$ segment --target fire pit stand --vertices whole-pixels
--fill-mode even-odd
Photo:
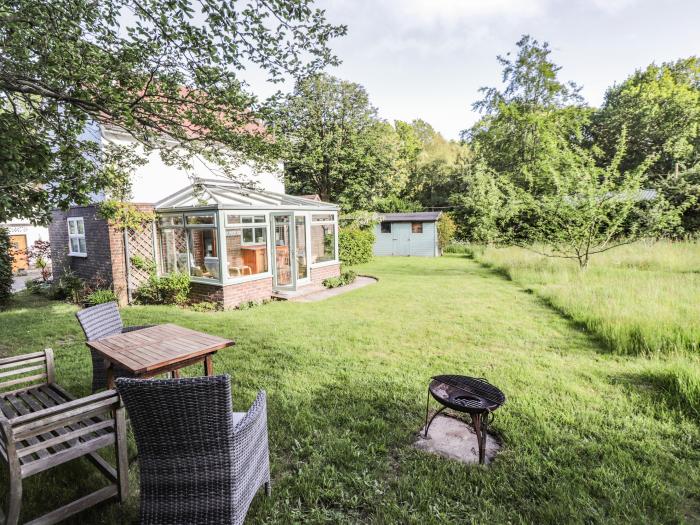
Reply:
[[[433,377],[428,387],[428,395],[426,407],[426,422],[424,435],[427,439],[429,428],[436,416],[448,408],[458,412],[469,414],[475,431],[479,450],[479,463],[484,464],[486,448],[486,440],[488,425],[493,421],[493,412],[506,401],[505,395],[496,387],[491,384],[485,379],[458,375],[439,375]],[[442,407],[428,420],[431,395]]]

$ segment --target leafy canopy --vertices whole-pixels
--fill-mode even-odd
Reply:
[[[285,144],[285,172],[287,188],[290,193],[317,194],[324,200],[338,202],[345,212],[371,208],[373,199],[385,196],[401,184],[396,165],[401,145],[392,125],[378,118],[376,108],[371,105],[366,91],[362,86],[324,74],[318,74],[299,81],[294,91],[286,100],[280,111],[278,119],[279,128]]]
[[[18,215],[45,222],[52,208],[87,202],[91,193],[108,187],[125,188],[128,172],[137,159],[133,148],[103,147],[96,142],[96,123],[121,131],[148,152],[157,148],[166,162],[186,166],[195,155],[217,163],[229,176],[241,161],[267,162],[277,154],[274,143],[260,124],[268,119],[274,98],[262,102],[253,95],[242,77],[246,69],[262,70],[271,82],[303,77],[337,61],[328,46],[330,40],[345,33],[346,27],[327,24],[323,11],[312,8],[312,0],[251,0],[243,4],[230,0],[23,0],[3,2],[0,10],[0,222]]]

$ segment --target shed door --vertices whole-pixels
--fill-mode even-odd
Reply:
[[[409,256],[411,253],[410,247],[411,239],[410,223],[392,223],[392,255],[397,256]]]

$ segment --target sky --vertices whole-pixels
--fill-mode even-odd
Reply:
[[[471,110],[471,104],[480,98],[478,87],[500,85],[501,71],[495,56],[513,50],[521,35],[528,34],[541,41],[548,41],[553,51],[551,57],[562,68],[561,79],[574,81],[583,87],[582,94],[590,105],[600,106],[607,86],[620,82],[636,70],[647,65],[700,54],[700,0],[319,0],[315,4],[326,11],[329,22],[348,25],[348,35],[332,42],[332,47],[343,62],[339,67],[327,69],[330,74],[364,85],[381,117],[389,120],[423,118],[449,139],[458,139],[460,131],[472,125],[479,116]]]

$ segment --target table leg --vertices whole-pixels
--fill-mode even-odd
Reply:
[[[107,366],[106,372],[106,376],[107,388],[110,389],[114,389],[115,387],[114,374],[114,367],[113,363],[109,362]]]
[[[213,359],[213,355],[210,354],[205,357],[204,362],[204,375],[207,376],[213,376],[214,374]]]
[[[174,379],[180,378],[180,370],[178,369],[171,371],[171,378]]]

